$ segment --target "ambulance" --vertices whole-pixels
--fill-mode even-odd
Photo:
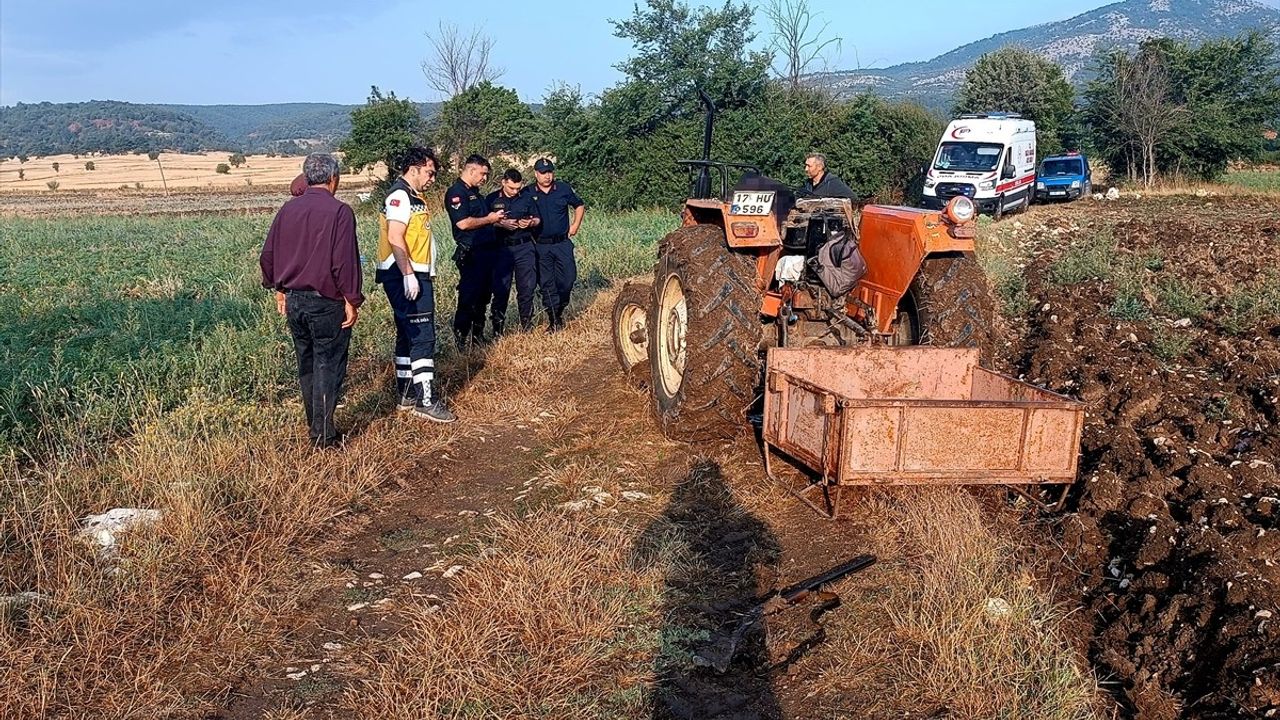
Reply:
[[[1033,122],[1013,113],[964,114],[949,124],[941,139],[931,165],[926,171],[923,188],[923,206],[929,209],[942,209],[951,198],[961,195],[971,198],[980,211],[999,218],[1007,212],[1024,209],[1031,203],[1035,191],[1036,171],[1036,130]]]

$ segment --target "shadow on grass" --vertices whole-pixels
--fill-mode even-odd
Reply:
[[[659,681],[652,698],[654,720],[776,720],[782,715],[771,688],[765,631],[761,625],[746,633],[725,673],[706,666],[708,657],[724,649],[714,647],[732,633],[740,618],[741,599],[754,597],[765,590],[758,581],[756,567],[774,563],[781,546],[767,525],[739,505],[728,488],[719,465],[703,459],[678,484],[661,516],[648,526],[636,541],[636,554],[650,558],[664,546],[680,546],[684,554],[667,577],[663,601],[663,624],[655,674]]]

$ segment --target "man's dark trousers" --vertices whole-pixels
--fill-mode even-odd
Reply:
[[[567,237],[549,238],[539,238],[537,245],[538,269],[544,305],[549,312],[556,313],[566,309],[569,302],[571,289],[576,281],[577,274],[573,251],[573,243]]]
[[[419,282],[420,292],[415,300],[405,299],[403,276],[388,279],[383,284],[393,315],[396,331],[394,351],[396,360],[397,388],[402,397],[416,398],[427,406],[435,400],[432,396],[432,384],[434,380],[434,361],[436,338],[434,292],[431,276],[423,272],[414,273]]]
[[[464,341],[473,333],[477,336],[482,336],[485,319],[485,312],[492,296],[493,275],[494,267],[498,260],[499,248],[491,243],[471,249],[464,264],[459,267],[459,279],[457,305],[453,326],[455,335]]]
[[[538,258],[534,243],[531,239],[518,244],[508,245],[501,249],[494,271],[493,296],[491,314],[495,328],[502,327],[508,307],[513,278],[515,282],[519,317],[522,327],[527,328],[532,322],[534,307],[534,295],[538,286]]]
[[[287,321],[293,338],[298,364],[298,374],[311,440],[318,445],[331,445],[339,438],[333,419],[339,391],[346,373],[351,332],[341,327],[345,317],[343,301],[326,298],[313,291],[289,291],[286,304]]]

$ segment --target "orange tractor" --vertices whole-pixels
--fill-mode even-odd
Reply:
[[[685,441],[715,440],[742,434],[752,418],[759,420],[767,464],[777,450],[811,470],[790,489],[825,515],[838,516],[845,486],[884,484],[1003,484],[1038,500],[1026,486],[1060,484],[1064,489],[1075,477],[1083,415],[1080,403],[990,371],[992,302],[974,251],[976,208],[967,197],[955,197],[941,212],[872,204],[857,209],[849,199],[801,197],[747,165],[716,162],[708,158],[715,109],[704,95],[708,109],[702,160],[682,161],[696,178],[679,227],[660,241],[652,284],[629,283],[620,291],[613,313],[613,342],[620,363],[636,383],[651,388],[654,412],[666,436]],[[730,188],[731,174],[742,178]]]

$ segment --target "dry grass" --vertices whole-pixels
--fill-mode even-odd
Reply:
[[[299,156],[268,157],[264,155],[248,155],[244,165],[225,174],[216,173],[217,165],[228,162],[228,152],[182,153],[160,153],[159,162],[149,160],[147,154],[95,155],[56,155],[30,159],[24,164],[13,158],[0,160],[0,188],[6,191],[21,191],[53,194],[46,183],[58,182],[57,192],[76,190],[129,189],[159,190],[165,187],[172,190],[196,188],[225,189],[258,186],[286,186],[299,174],[303,158]],[[343,184],[349,187],[369,186],[380,170],[380,166],[358,175],[343,176]],[[86,170],[85,163],[93,161],[94,170]]]
[[[900,491],[868,497],[866,515],[885,519],[874,540],[879,556],[889,559],[889,578],[876,589],[845,593],[857,599],[853,612],[865,617],[856,627],[837,627],[828,656],[835,661],[822,674],[823,685],[851,690],[851,696],[868,699],[863,707],[849,707],[845,699],[829,698],[828,705],[839,717],[886,718],[911,716],[1043,720],[1073,720],[1097,717],[1098,691],[1082,657],[1077,656],[1059,630],[1062,609],[1055,607],[1013,559],[1013,549],[984,522],[980,504],[962,489]]]
[[[5,476],[0,533],[4,546],[4,593],[36,589],[44,598],[0,626],[0,704],[8,718],[153,718],[171,714],[192,715],[221,693],[252,657],[277,640],[268,618],[286,615],[297,602],[297,585],[289,576],[302,545],[312,543],[323,526],[377,486],[407,472],[406,445],[426,451],[447,443],[447,435],[423,435],[421,426],[382,421],[342,453],[310,452],[294,412],[198,400],[146,426],[102,461],[81,465],[74,461],[42,468],[37,475]],[[78,517],[110,507],[162,508],[165,514],[156,526],[123,534],[117,558],[105,558],[76,535]]]
[[[712,523],[786,522],[794,500],[765,480],[756,456],[740,447],[718,448],[711,461],[699,460],[658,435],[632,391],[602,382],[596,396],[574,396],[572,387],[524,382],[553,365],[570,378],[600,369],[581,363],[564,365],[565,358],[600,360],[611,294],[600,297],[567,334],[521,338],[499,344],[461,402],[464,413],[521,424],[548,450],[533,479],[560,488],[563,497],[581,498],[583,488],[602,488],[616,498],[623,489],[639,487],[654,499],[641,507],[610,504],[578,515],[544,510],[500,522],[442,608],[418,605],[411,626],[390,652],[364,658],[373,675],[348,691],[342,704],[348,714],[382,718],[648,718],[663,682],[659,667],[680,676],[690,672],[688,651],[708,638],[691,607],[715,599],[697,596],[699,587],[740,596],[744,590],[690,548],[703,543],[687,526],[701,522],[678,502],[676,483],[692,466],[722,470],[732,495]],[[824,717],[902,718],[946,710],[951,718],[1070,719],[1094,717],[1096,690],[1084,664],[1055,629],[1061,616],[1012,557],[1012,549],[986,524],[980,505],[963,490],[869,496],[863,515],[886,522],[826,526],[806,515],[801,522],[818,532],[856,533],[863,524],[872,528],[867,547],[882,559],[876,572],[857,575],[837,587],[849,607],[827,619],[830,641],[812,652]],[[1006,616],[987,614],[990,597],[1009,603]],[[495,392],[508,382],[520,392]],[[637,551],[648,559],[637,567]]]
[[[651,631],[662,587],[660,564],[639,570],[632,561],[631,535],[620,525],[600,518],[583,520],[554,513],[519,521],[500,521],[491,538],[493,557],[460,577],[453,600],[442,609],[425,606],[416,611],[404,642],[388,658],[380,659],[375,677],[346,695],[346,705],[354,715],[373,718],[631,718],[645,701],[651,655],[657,640]]]

